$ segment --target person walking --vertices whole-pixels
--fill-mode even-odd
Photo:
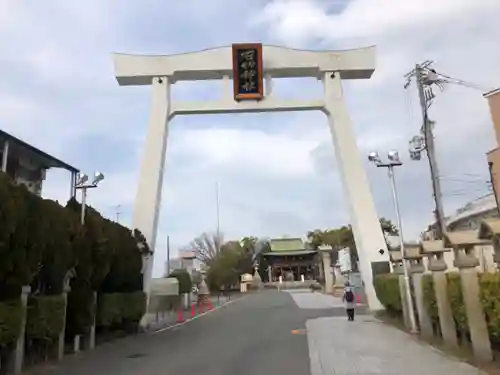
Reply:
[[[345,305],[348,321],[354,321],[355,309],[355,297],[353,289],[350,284],[348,280],[345,284],[342,300]]]

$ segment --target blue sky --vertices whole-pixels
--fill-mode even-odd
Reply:
[[[344,84],[360,151],[399,149],[406,165],[398,170],[404,228],[408,238],[414,239],[432,219],[432,201],[426,161],[410,162],[407,151],[408,140],[419,130],[419,115],[415,90],[403,91],[403,75],[419,61],[433,58],[439,71],[489,87],[500,86],[500,50],[498,46],[500,3],[496,0],[393,1],[389,0],[324,1],[302,0],[214,0],[210,1],[132,0],[85,1],[61,0],[33,1],[3,0],[0,5],[0,127],[91,174],[96,168],[107,176],[100,188],[90,193],[89,202],[109,217],[114,217],[115,206],[121,205],[121,221],[129,224],[151,96],[148,87],[119,87],[113,76],[111,52],[164,54],[185,52],[246,41],[310,49],[341,49],[376,44],[378,48],[378,68],[372,80]],[[215,183],[220,182],[221,226],[228,239],[246,235],[270,236],[303,235],[308,229],[333,227],[349,221],[326,121],[322,113],[180,116],[171,123],[155,273],[160,275],[166,255],[166,235],[170,235],[174,249],[187,243],[198,234],[215,229]],[[480,91],[451,86],[439,95],[430,112],[435,121],[440,171],[443,178],[447,214],[469,200],[486,193],[487,168],[485,154],[495,145],[487,105]],[[384,172],[366,165],[379,215],[394,218],[388,182]],[[285,98],[309,98],[321,95],[321,87],[313,80],[276,81],[275,93]],[[174,99],[208,100],[216,83],[175,84]],[[65,172],[51,171],[43,195],[65,201],[69,191],[69,177]]]

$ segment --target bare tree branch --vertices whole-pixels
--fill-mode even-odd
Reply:
[[[194,239],[190,244],[190,249],[195,252],[196,258],[202,262],[203,264],[208,265],[214,260],[221,250],[223,242],[223,235],[211,234],[204,233]]]

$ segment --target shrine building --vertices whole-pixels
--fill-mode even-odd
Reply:
[[[281,239],[270,239],[270,245],[271,251],[263,254],[269,265],[268,271],[269,275],[269,281],[274,282],[279,281],[281,275],[283,281],[302,281],[302,274],[305,280],[315,280],[318,276],[318,251],[307,247],[302,239],[298,238],[283,238]]]

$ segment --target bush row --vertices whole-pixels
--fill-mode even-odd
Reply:
[[[399,284],[399,279],[397,274],[382,274],[384,275],[377,276],[374,280],[374,285],[377,296],[379,300],[386,309],[389,314],[396,315],[402,315],[402,307]]]
[[[113,325],[120,321],[138,321],[144,310],[144,297],[142,293],[142,257],[150,251],[144,236],[137,230],[132,230],[106,219],[90,206],[86,208],[85,226],[80,223],[80,205],[73,197],[64,207],[54,201],[43,199],[12,183],[7,175],[0,172],[0,286],[0,348],[11,346],[19,335],[21,324],[20,318],[21,314],[20,295],[23,286],[31,286],[31,294],[28,299],[26,330],[27,339],[35,341],[52,341],[59,335],[66,313],[66,333],[68,337],[87,332],[93,319],[93,296],[96,291],[104,306],[99,306],[98,313],[103,314],[102,321],[109,322],[110,310],[115,310],[118,303],[121,316],[112,318]],[[65,313],[63,295],[65,280],[70,280],[70,291],[67,297],[67,308]]]
[[[482,274],[478,274],[480,290],[480,297],[483,307],[491,339],[496,343],[500,343],[500,274],[496,273],[486,273]],[[447,274],[447,292],[454,320],[458,331],[462,334],[468,335],[468,325],[459,273],[451,272]],[[377,277],[374,282],[375,288],[379,299],[389,312],[395,312],[401,315],[400,303],[401,303],[398,280],[398,275],[383,275]],[[431,319],[435,325],[439,324],[439,318],[432,276],[429,274],[425,274],[422,279],[422,284],[424,300],[424,304]]]

